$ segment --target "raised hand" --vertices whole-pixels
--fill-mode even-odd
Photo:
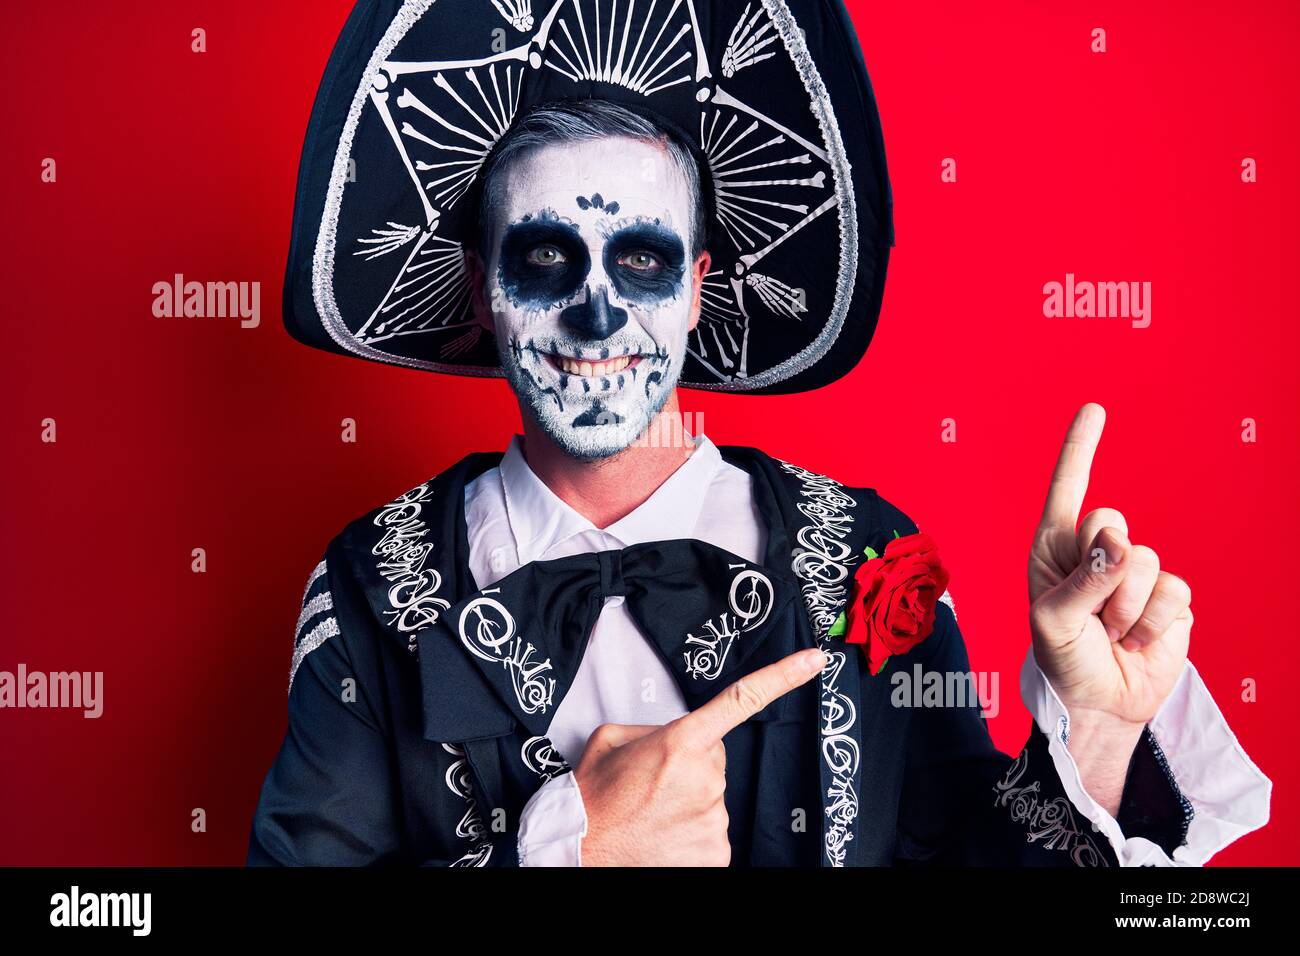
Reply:
[[[1103,407],[1091,403],[1081,407],[1066,435],[1028,561],[1032,633],[1037,661],[1071,714],[1072,727],[1099,727],[1136,740],[1143,725],[1153,717],[1176,683],[1186,660],[1192,622],[1190,589],[1183,580],[1161,569],[1158,556],[1151,548],[1129,543],[1127,522],[1118,511],[1108,508],[1095,509],[1078,522],[1093,459],[1106,420]]]
[[[825,655],[817,649],[804,650],[749,674],[691,713],[662,726],[600,725],[590,738],[574,774],[588,815],[588,832],[582,843],[583,866],[728,866],[731,854],[725,805],[725,735],[783,695],[806,683],[824,667]]]

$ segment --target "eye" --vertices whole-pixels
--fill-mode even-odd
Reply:
[[[526,262],[532,265],[547,267],[561,264],[566,261],[566,257],[560,248],[553,244],[545,243],[530,247],[525,256]]]
[[[663,260],[655,253],[642,249],[638,249],[621,254],[616,260],[619,265],[625,266],[637,272],[644,274],[651,274],[659,272],[664,266]]]

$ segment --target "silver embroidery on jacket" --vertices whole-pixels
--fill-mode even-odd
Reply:
[[[425,566],[435,544],[426,540],[429,529],[422,516],[422,508],[433,496],[430,483],[423,483],[382,508],[372,522],[384,532],[372,549],[372,554],[382,559],[375,565],[379,574],[390,583],[388,598],[392,610],[384,612],[389,622],[408,638],[408,650],[414,652],[416,648],[415,633],[436,621],[441,613],[450,607],[450,601],[436,596],[443,579],[437,570]]]
[[[539,661],[532,659],[536,648],[517,635],[514,617],[501,602],[486,595],[500,592],[500,588],[486,589],[464,606],[458,622],[458,629],[461,641],[470,652],[481,659],[505,667],[509,673],[516,698],[525,713],[545,713],[552,701],[556,680],[543,676],[553,669],[550,659]]]
[[[322,585],[323,591],[317,588],[318,583],[326,576],[327,564],[323,559],[315,567],[309,576],[303,595],[301,611],[297,621],[289,678],[289,691],[291,691],[297,671],[307,656],[331,638],[337,636],[340,632],[337,620],[333,615],[322,616],[333,610],[332,596],[327,585]]]
[[[522,746],[520,757],[526,767],[545,780],[550,780],[572,769],[547,736],[540,735],[528,738]]]
[[[1067,797],[1058,797],[1048,800],[1042,799],[1040,782],[1036,780],[1023,786],[1017,786],[1028,769],[1029,752],[1027,747],[1011,765],[1002,779],[994,785],[995,800],[994,805],[1008,808],[1012,821],[1025,824],[1027,842],[1034,843],[1042,841],[1044,849],[1065,851],[1077,866],[1084,867],[1108,867],[1105,857],[1089,835],[1084,832],[1075,817],[1072,805]]]
[[[858,814],[859,798],[853,783],[860,763],[859,747],[850,732],[857,718],[855,702],[839,690],[839,678],[847,657],[827,636],[848,594],[849,565],[855,557],[846,541],[853,519],[847,510],[857,504],[838,482],[781,460],[781,467],[801,480],[800,494],[806,499],[796,507],[811,522],[797,530],[792,569],[803,583],[802,588],[815,636],[829,661],[820,676],[822,756],[834,779],[827,793],[825,844],[823,849],[831,866],[845,865],[848,843],[852,838],[851,827]]]
[[[454,830],[457,837],[470,841],[472,847],[450,865],[454,867],[481,867],[487,864],[493,849],[473,795],[469,765],[462,747],[449,743],[442,743],[443,749],[457,758],[448,767],[445,777],[446,784],[452,793],[466,800],[466,811]]]
[[[729,610],[703,624],[703,635],[688,634],[686,643],[689,649],[683,653],[687,671],[694,679],[714,680],[719,676],[732,647],[743,633],[761,625],[770,614],[774,601],[774,591],[770,578],[755,569],[743,569],[733,577],[729,592]],[[745,565],[730,565],[733,569]]]

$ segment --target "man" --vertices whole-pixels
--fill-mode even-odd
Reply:
[[[1069,865],[1197,863],[1267,818],[1268,784],[1237,744],[1187,659],[1191,591],[1148,548],[1131,544],[1118,511],[1079,513],[1104,413],[1087,404],[1069,429],[1030,556],[1032,650],[1021,683],[1037,725],[1016,761],[994,750],[975,702],[921,710],[891,705],[891,675],[912,670],[961,675],[970,669],[952,608],[922,588],[912,595],[920,625],[886,662],[840,639],[841,616],[882,613],[848,590],[854,566],[898,566],[896,538],[926,548],[909,518],[867,489],[849,488],[753,449],[715,445],[702,434],[664,443],[655,436],[680,434],[678,387],[688,367],[740,385],[818,376],[818,364],[866,347],[867,335],[799,330],[782,347],[758,336],[757,304],[787,318],[816,309],[815,289],[782,299],[774,249],[791,230],[822,238],[813,205],[763,200],[800,218],[728,263],[733,298],[708,302],[719,233],[756,227],[757,198],[739,192],[761,174],[771,189],[794,181],[754,154],[762,143],[812,147],[783,164],[834,163],[814,142],[717,85],[676,105],[686,111],[711,98],[779,134],[719,147],[703,116],[699,140],[639,100],[587,95],[540,100],[514,112],[476,161],[413,159],[407,141],[456,149],[393,119],[390,102],[464,132],[409,85],[392,99],[395,80],[420,72],[451,76],[450,62],[393,57],[393,42],[428,43],[426,4],[351,20],[340,47],[351,49],[361,22],[382,35],[360,84],[415,180],[428,225],[424,233],[394,222],[356,240],[367,260],[413,245],[404,264],[351,323],[330,323],[348,308],[334,238],[346,225],[346,192],[329,186],[313,261],[313,316],[348,352],[437,369],[440,363],[377,348],[396,336],[438,332],[444,360],[488,345],[520,404],[524,429],[503,454],[477,453],[344,529],[308,581],[290,675],[290,730],[263,789],[249,851],[252,864],[825,865],[945,862]],[[593,25],[606,4],[559,3],[512,26],[535,35],[505,60],[569,65],[583,81],[622,76],[644,96],[650,61],[614,59],[617,23],[582,39],[598,52],[585,68],[551,39],[551,30]],[[739,16],[717,58],[732,75],[763,60],[780,37],[806,89],[810,78],[787,6],[775,2]],[[844,248],[844,201],[832,270],[852,251],[868,264],[876,304],[890,235],[885,217],[854,208],[858,241]],[[463,286],[437,284],[439,230],[460,231]],[[454,220],[427,197],[470,195],[474,215]],[[476,89],[499,60],[458,59]],[[344,127],[335,157],[357,152],[365,130]],[[842,297],[857,301],[861,274],[837,285],[829,326]],[[708,56],[699,7],[690,6],[701,62]],[[464,322],[452,321],[450,287],[466,293]],[[665,35],[629,18],[621,37]],[[947,575],[937,567],[922,581],[941,594]]]

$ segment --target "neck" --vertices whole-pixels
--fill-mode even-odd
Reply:
[[[527,411],[523,412],[524,437],[523,452],[529,467],[553,493],[598,528],[604,528],[624,517],[647,500],[662,483],[682,465],[695,448],[682,424],[676,389],[647,429],[648,434],[681,436],[682,440],[638,441],[611,457],[590,461],[578,460],[565,453],[540,427]]]

